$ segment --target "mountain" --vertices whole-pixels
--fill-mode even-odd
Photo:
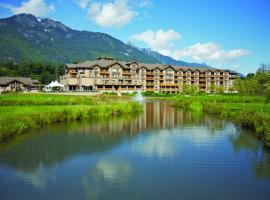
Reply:
[[[144,62],[156,63],[158,61],[151,56],[145,54],[136,48],[129,46],[107,34],[95,32],[73,30],[61,23],[50,19],[41,19],[29,14],[21,14],[0,20],[0,53],[1,51],[0,59],[5,60],[14,59],[15,61],[26,60],[43,61],[66,62],[71,62],[77,60],[84,60],[95,59],[100,56],[110,55],[122,60],[137,60]]]
[[[194,63],[188,63],[181,61],[177,61],[167,56],[164,56],[156,52],[143,49],[142,50],[127,44],[107,34],[98,32],[82,31],[74,30],[57,21],[47,18],[41,19],[29,14],[19,14],[8,18],[0,19],[0,60],[11,60],[16,62],[25,61],[32,61],[65,63],[69,62],[91,60],[101,56],[111,56],[121,60],[134,60],[146,63],[159,63],[175,65],[184,65],[198,67],[205,67],[205,65]]]

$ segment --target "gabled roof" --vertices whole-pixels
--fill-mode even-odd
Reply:
[[[10,83],[10,82],[17,81],[29,86],[32,86],[33,84],[33,82],[31,78],[25,77],[0,77],[0,85],[6,85]]]
[[[139,63],[135,61],[131,61],[127,62],[123,61],[117,61],[114,59],[107,57],[106,58],[99,58],[99,60],[95,60],[83,62],[76,64],[66,64],[67,69],[68,68],[79,68],[77,69],[84,68],[90,68],[90,69],[96,66],[101,67],[99,68],[104,68],[113,66],[114,64],[118,64],[123,68],[129,69],[131,64],[134,63],[138,64],[138,69],[140,69],[144,68],[148,70],[153,70],[158,69],[162,71],[168,68],[172,68],[175,72],[180,71],[180,70],[184,72],[188,71],[195,72],[195,71],[204,72],[208,71],[213,72],[217,71],[222,72],[228,72],[233,74],[237,74],[239,73],[229,70],[215,69],[207,68],[209,67],[201,68],[196,68],[189,66],[175,66],[159,64]]]
[[[134,64],[134,63],[138,65],[139,63],[136,61],[131,61],[126,63],[129,65]]]
[[[107,66],[107,67],[111,67],[115,65],[118,65],[123,68],[128,68],[130,67],[126,65],[128,64],[124,62],[120,62],[116,61],[112,63]]]
[[[169,65],[168,65],[166,66],[165,66],[163,70],[165,70],[169,68],[173,70],[174,71],[175,71],[177,70],[173,67]]]

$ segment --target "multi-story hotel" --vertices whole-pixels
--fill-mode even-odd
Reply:
[[[233,82],[239,75],[235,72],[227,70],[204,68],[199,68],[180,66],[174,66],[158,64],[149,64],[139,63],[135,61],[129,62],[118,61],[110,57],[101,57],[96,60],[73,64],[66,64],[66,68],[65,75],[60,77],[60,82],[65,86],[67,90],[74,91],[86,91],[95,90],[107,92],[115,91],[124,92],[144,91],[172,93],[177,93],[181,92],[186,88],[192,86],[202,92],[213,92],[217,88],[221,88],[226,92],[236,92],[233,88]]]

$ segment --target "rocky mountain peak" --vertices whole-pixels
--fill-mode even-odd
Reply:
[[[33,27],[39,23],[37,19],[34,15],[30,14],[26,14],[25,13],[21,14],[15,15],[14,16],[7,18],[4,20],[10,23],[12,23],[28,26]]]
[[[40,23],[48,28],[51,28],[60,29],[66,32],[67,32],[73,29],[71,29],[60,22],[47,18],[43,19],[41,19]]]

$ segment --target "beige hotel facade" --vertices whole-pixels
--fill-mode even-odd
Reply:
[[[205,92],[209,93],[214,92],[216,88],[221,88],[225,93],[236,92],[233,86],[234,82],[239,76],[237,73],[229,70],[202,68],[198,68],[182,66],[176,66],[157,64],[150,64],[140,63],[135,61],[129,62],[118,61],[110,57],[101,57],[96,60],[83,62],[75,64],[66,64],[65,75],[60,77],[60,83],[64,85],[67,91],[92,91],[115,92],[133,92],[137,91],[148,92],[175,93],[179,93],[183,92],[183,89],[187,87],[192,86],[201,92]]]

